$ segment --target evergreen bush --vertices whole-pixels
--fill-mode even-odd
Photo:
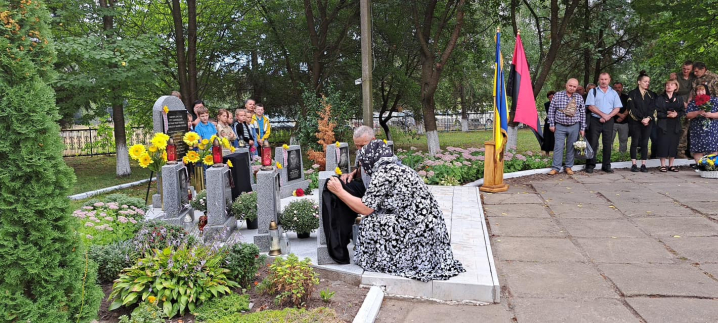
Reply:
[[[230,271],[228,275],[230,278],[236,281],[243,287],[247,287],[254,279],[261,266],[265,263],[266,255],[260,255],[260,249],[253,243],[239,243],[231,246],[225,259],[225,263],[224,267]]]
[[[96,317],[103,294],[96,282],[96,272],[75,231],[75,221],[70,214],[68,196],[75,180],[73,172],[62,160],[63,145],[59,134],[59,116],[53,89],[47,84],[53,81],[55,54],[52,37],[49,27],[50,15],[42,1],[0,0],[0,47],[3,53],[0,57],[0,131],[3,135],[0,145],[0,254],[0,316],[2,321],[19,322],[89,322]]]

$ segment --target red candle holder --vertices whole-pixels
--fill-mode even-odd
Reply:
[[[271,148],[267,140],[265,140],[262,146],[262,163],[263,167],[261,169],[266,171],[267,170],[273,170],[271,152]]]
[[[223,167],[222,148],[219,143],[218,139],[215,139],[213,143],[212,152],[214,167]]]
[[[171,137],[168,141],[166,149],[167,157],[167,164],[175,164],[177,163],[177,159],[176,146],[173,139]]]

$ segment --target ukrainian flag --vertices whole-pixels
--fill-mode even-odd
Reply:
[[[494,99],[494,111],[495,115],[494,120],[494,131],[495,153],[495,158],[497,162],[501,161],[503,158],[503,153],[507,139],[508,118],[507,115],[507,101],[504,77],[503,59],[500,48],[500,31],[498,28],[495,40],[496,44],[495,64],[494,85],[493,95]]]

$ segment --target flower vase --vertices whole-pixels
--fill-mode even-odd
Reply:
[[[258,229],[258,219],[255,218],[254,220],[246,219],[247,225],[247,229]]]
[[[701,171],[700,174],[701,177],[704,178],[718,179],[718,171]]]
[[[309,232],[305,232],[299,233],[298,231],[297,236],[300,239],[305,239],[310,238],[310,234]]]

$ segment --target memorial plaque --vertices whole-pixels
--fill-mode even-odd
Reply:
[[[188,150],[188,145],[183,141],[183,137],[186,132],[188,132],[188,117],[186,111],[169,111],[167,114],[167,124],[165,127],[166,131],[164,132],[168,135],[173,138],[176,146],[177,157],[179,161],[185,156]]]
[[[290,150],[288,153],[287,165],[286,166],[287,171],[288,181],[297,180],[302,178],[301,169],[301,161],[300,150]]]
[[[349,169],[349,151],[348,147],[341,147],[340,150],[340,155],[339,159],[338,166],[343,173],[347,174],[350,172]]]

